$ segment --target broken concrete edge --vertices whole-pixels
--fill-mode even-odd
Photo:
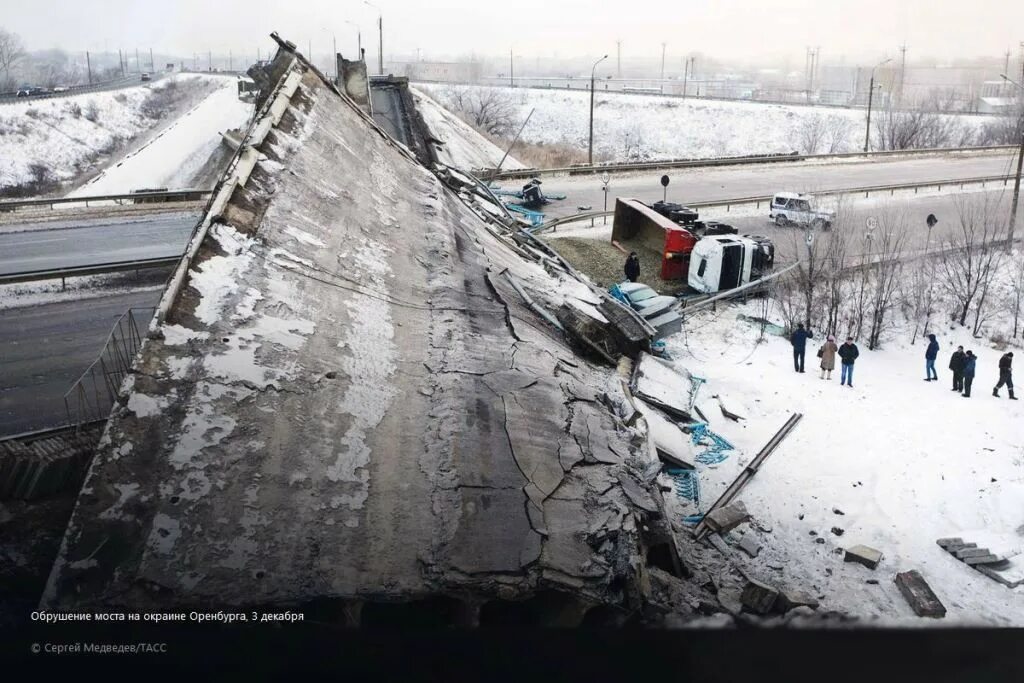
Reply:
[[[845,549],[844,562],[854,562],[862,565],[872,570],[876,569],[878,565],[884,557],[880,551],[870,547],[859,544]]]
[[[929,585],[918,570],[912,570],[905,572],[897,573],[893,579],[904,598],[918,616],[934,618],[943,618],[946,614],[946,609]]]

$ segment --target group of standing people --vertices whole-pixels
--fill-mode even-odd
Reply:
[[[975,375],[977,358],[971,350],[964,351],[963,346],[958,346],[957,350],[951,356],[949,367],[953,374],[953,385],[952,390],[961,392],[963,397],[970,397],[973,380]],[[993,390],[993,397],[1000,397],[999,389],[1006,385],[1010,400],[1017,400],[1014,391],[1012,376],[1012,366],[1013,352],[1008,352],[999,359],[999,379]],[[930,367],[934,372],[934,361],[938,351],[938,344],[934,335],[928,335],[931,342],[926,353],[926,373]],[[932,377],[930,373],[926,381],[936,381],[938,376]]]
[[[829,335],[824,343],[819,349],[817,354],[820,359],[821,379],[831,379],[831,373],[835,368],[836,356],[841,360],[841,384],[852,388],[853,372],[855,362],[859,355],[859,350],[851,337],[847,337],[845,342],[841,345],[837,345],[834,335]],[[803,374],[807,339],[813,339],[813,332],[800,323],[791,336],[794,356],[794,370]]]
[[[844,344],[838,346],[834,336],[830,335],[816,353],[820,359],[821,379],[831,379],[831,373],[835,368],[836,356],[841,360],[841,385],[852,387],[854,363],[859,356],[859,350],[851,337],[847,337]],[[970,397],[972,385],[976,372],[977,356],[970,350],[964,351],[963,346],[958,346],[957,351],[952,354],[948,368],[953,372],[953,390],[961,393],[963,397]],[[793,348],[794,370],[800,373],[804,372],[806,345],[808,339],[813,339],[813,333],[800,322],[790,339]],[[1010,400],[1016,400],[1012,378],[1012,368],[1013,352],[1007,352],[999,360],[999,379],[992,392],[995,397],[1000,397],[999,390],[1006,385]],[[929,343],[925,353],[926,369],[926,381],[938,381],[938,375],[935,366],[940,347],[935,334],[928,334]]]

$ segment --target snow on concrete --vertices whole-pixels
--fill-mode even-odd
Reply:
[[[944,622],[1024,626],[1024,588],[1011,590],[963,564],[936,545],[936,538],[959,537],[1006,552],[1021,552],[1024,537],[1024,427],[1022,403],[991,397],[1001,350],[961,329],[938,329],[940,382],[924,382],[924,345],[909,346],[904,329],[886,337],[883,350],[869,351],[862,343],[855,367],[854,388],[840,387],[838,366],[831,381],[820,379],[815,354],[820,339],[808,343],[806,374],[793,372],[791,347],[786,339],[770,336],[759,345],[757,327],[737,320],[737,314],[764,316],[761,302],[694,315],[683,334],[669,338],[668,347],[678,365],[708,380],[699,393],[704,398],[717,394],[744,402],[746,419],[738,424],[725,419],[716,409],[708,416],[711,428],[737,447],[726,461],[714,467],[698,465],[703,512],[794,411],[805,414],[802,422],[767,460],[739,497],[768,534],[749,529],[765,547],[757,559],[747,561],[755,576],[777,585],[802,587],[823,598],[821,604],[865,617],[906,620],[920,624],[893,584],[895,573],[918,568],[950,612]],[[951,391],[951,374],[945,368],[958,343],[980,356],[972,398]],[[876,571],[844,562],[840,549],[859,543],[878,549],[885,556]],[[679,516],[695,511],[677,507]]]
[[[863,143],[865,116],[864,110],[673,98],[662,96],[596,92],[595,97],[594,122],[594,150],[597,157],[613,160],[668,158],[693,158],[802,151],[799,132],[806,123],[817,117],[843,130],[832,152],[856,151]],[[540,144],[565,144],[583,148],[587,146],[589,118],[589,91],[549,90],[518,88],[508,89],[516,111],[515,120],[523,120],[531,109],[536,109],[522,135],[523,141]],[[445,89],[465,89],[479,86],[416,84],[418,89],[439,99]],[[976,116],[961,116],[967,125],[977,128],[988,118]],[[831,137],[827,135],[817,152],[829,152]]]
[[[183,84],[222,83],[224,78],[192,75],[176,75],[162,80],[156,84],[35,101],[0,104],[0,189],[26,184],[33,180],[33,164],[47,169],[56,180],[68,180],[91,167],[97,158],[116,145],[135,137],[158,124],[160,120],[147,117],[142,109],[153,92],[173,80]]]
[[[184,188],[203,166],[221,143],[221,132],[247,125],[252,112],[252,105],[238,100],[236,81],[227,79],[222,85],[153,140],[69,195],[82,196],[125,193],[144,188]]]
[[[438,157],[443,163],[459,168],[470,170],[478,168],[493,168],[501,161],[504,151],[491,142],[436,101],[429,91],[430,86],[424,84],[411,89],[418,110],[433,135],[444,143],[438,150]],[[501,168],[508,170],[524,168],[523,164],[510,155],[505,160]]]

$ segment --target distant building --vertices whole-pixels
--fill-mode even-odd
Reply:
[[[1014,85],[1002,80],[997,81],[986,81],[982,83],[976,107],[979,113],[1006,114],[1015,109],[1019,102],[1018,94]]]
[[[482,65],[478,62],[414,62],[389,62],[385,64],[385,73],[397,76],[404,76],[413,81],[470,82],[476,82],[482,78]]]

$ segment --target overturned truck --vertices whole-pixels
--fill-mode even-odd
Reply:
[[[680,566],[642,433],[623,421],[626,399],[613,367],[615,348],[581,349],[568,342],[569,327],[581,336],[600,319],[593,287],[524,257],[526,250],[494,230],[414,154],[393,140],[353,99],[277,36],[279,51],[264,71],[255,118],[194,232],[185,256],[168,285],[121,401],[112,413],[76,506],[42,600],[43,609],[291,606],[351,625],[422,621],[460,625],[618,623],[652,606],[660,582]],[[544,306],[571,314],[553,322],[536,313]],[[652,569],[649,558],[667,557],[675,559]],[[626,341],[639,349],[646,343],[641,333]]]

